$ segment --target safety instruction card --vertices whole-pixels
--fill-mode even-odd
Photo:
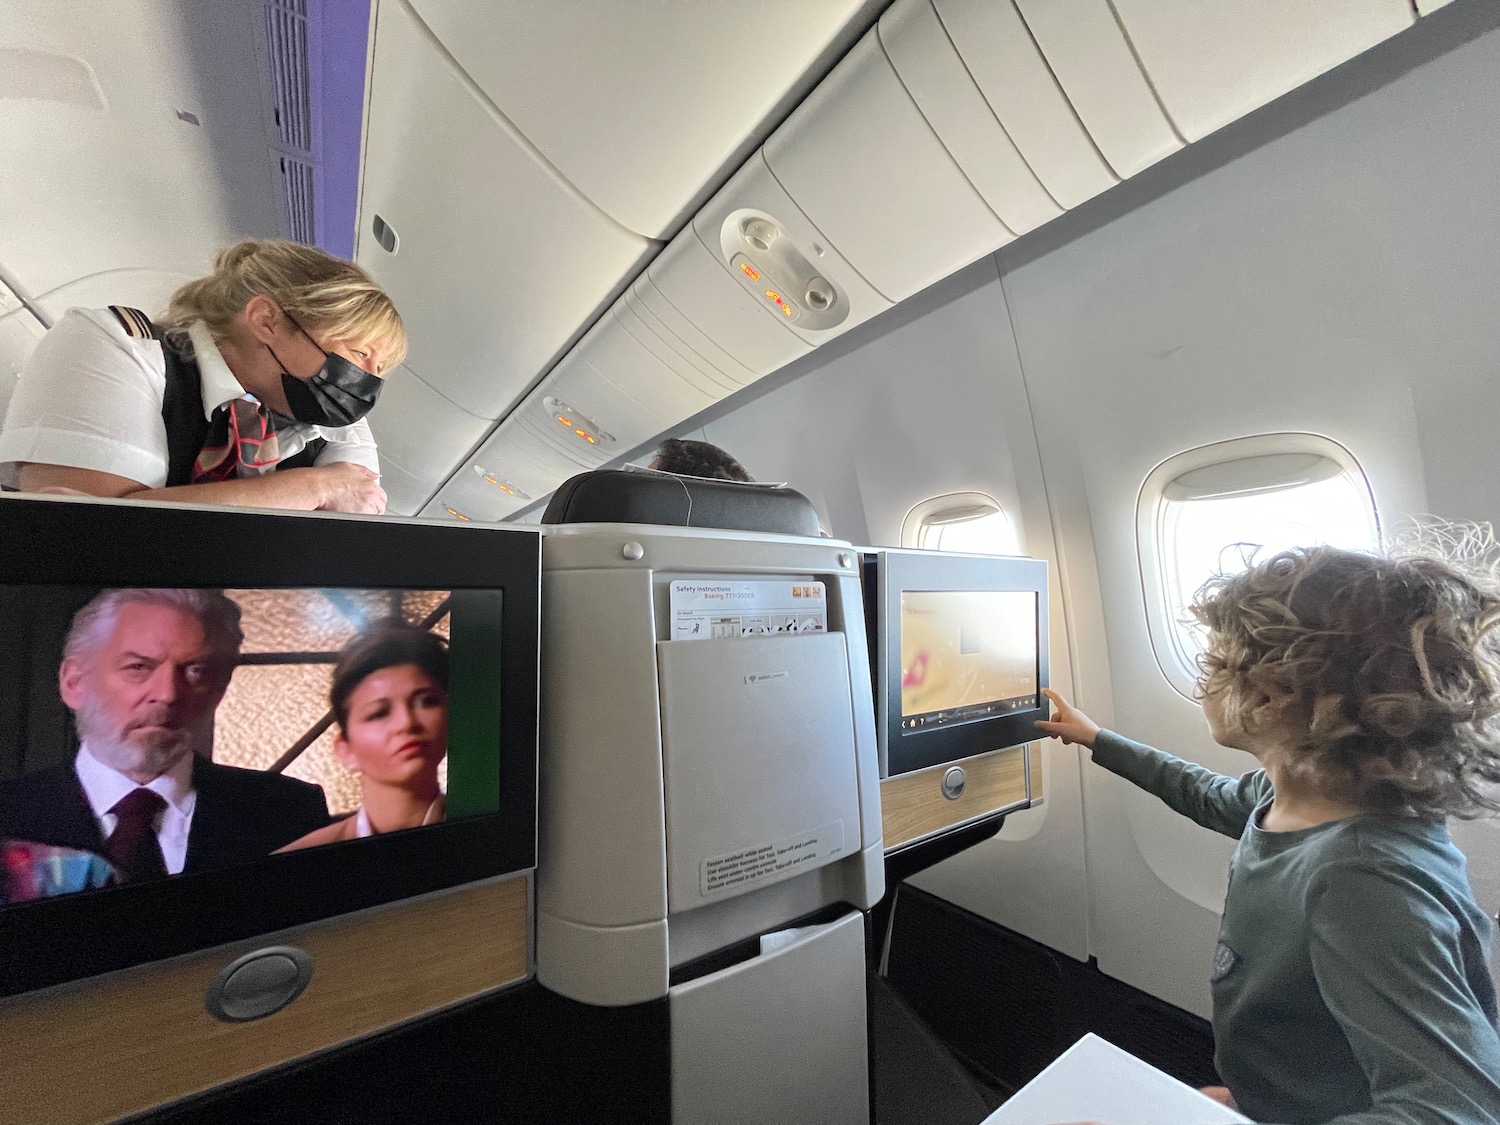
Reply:
[[[775,634],[827,633],[827,606],[825,586],[821,581],[764,580],[746,581],[722,580],[677,580],[670,586],[670,610],[673,640],[714,639],[734,639]]]

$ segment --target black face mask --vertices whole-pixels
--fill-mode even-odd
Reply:
[[[287,319],[324,354],[325,360],[319,371],[305,380],[291,375],[274,351],[266,345],[281,369],[283,386],[292,419],[300,422],[333,427],[347,427],[366,415],[375,405],[383,385],[382,379],[363,370],[343,356],[325,351],[289,314]]]

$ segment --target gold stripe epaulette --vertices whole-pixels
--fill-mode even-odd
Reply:
[[[126,334],[132,338],[145,340],[154,338],[152,322],[144,313],[137,309],[121,306],[109,306],[110,310],[120,322]]]

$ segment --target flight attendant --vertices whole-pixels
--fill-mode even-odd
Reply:
[[[134,308],[70,309],[41,341],[24,367],[0,432],[0,486],[28,491],[71,492],[95,496],[377,514],[386,509],[375,443],[365,418],[381,391],[383,374],[403,359],[407,342],[401,319],[390,299],[361,268],[311,247],[280,239],[240,242],[217,255],[212,275],[186,284],[173,295],[166,314],[154,321]]]

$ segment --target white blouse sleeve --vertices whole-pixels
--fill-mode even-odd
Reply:
[[[128,336],[108,310],[69,309],[39,343],[23,367],[0,433],[0,473],[12,484],[19,463],[34,463],[79,468],[114,474],[153,489],[165,485],[168,466],[167,436],[162,416],[165,375],[161,345],[155,340],[137,341]]]
[[[351,462],[362,465],[378,474],[380,470],[376,443],[367,421],[362,418],[350,426],[337,428],[318,427],[318,433],[326,439],[327,443],[317,457],[314,464],[321,466],[339,462]]]

